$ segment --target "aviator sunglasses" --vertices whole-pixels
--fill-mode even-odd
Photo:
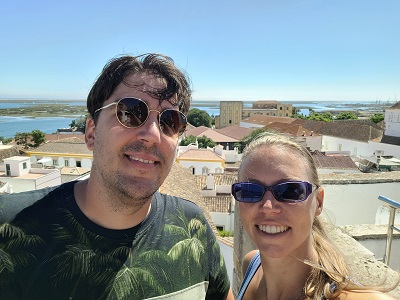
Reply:
[[[146,102],[137,98],[130,97],[128,98],[123,98],[115,101],[96,110],[95,110],[94,114],[113,105],[116,106],[115,114],[120,124],[128,128],[137,128],[143,125],[146,121],[151,111],[157,112],[159,115],[159,126],[162,133],[169,137],[176,137],[182,134],[185,130],[187,123],[187,118],[182,112],[172,109],[166,109],[162,111],[154,110],[150,110]]]
[[[302,181],[289,181],[287,182],[279,183],[271,186],[267,186],[256,183],[250,182],[241,182],[233,184],[231,191],[233,196],[237,201],[241,202],[252,203],[260,201],[263,197],[266,191],[271,191],[276,200],[280,202],[284,202],[293,203],[305,201],[309,196],[312,192],[313,185],[311,183]]]

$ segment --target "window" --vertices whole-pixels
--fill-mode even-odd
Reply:
[[[202,174],[205,175],[209,174],[209,168],[207,167],[203,167],[202,170]]]
[[[27,163],[25,161],[23,164],[23,169],[27,169]]]
[[[188,170],[192,170],[191,171],[194,176],[195,172],[195,168],[196,167],[192,166],[188,168],[190,169]]]
[[[76,167],[81,167],[81,161],[77,161],[76,163]]]
[[[58,160],[57,159],[53,159],[53,165],[56,166],[58,165]]]
[[[68,160],[64,160],[66,161],[64,162],[66,167],[70,166],[69,165],[69,161]]]

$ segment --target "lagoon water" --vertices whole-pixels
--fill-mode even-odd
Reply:
[[[18,132],[30,132],[33,130],[40,130],[48,134],[54,133],[60,128],[69,128],[72,121],[77,118],[57,117],[30,118],[26,117],[14,117],[0,116],[0,136],[7,138],[12,138]]]
[[[22,117],[0,116],[0,137],[11,138],[18,132],[29,132],[37,129],[47,133],[54,133],[60,128],[68,128],[70,123],[79,116],[77,114],[76,118],[66,117],[41,117],[36,118]],[[300,108],[300,113],[307,115],[310,108],[317,112],[329,110],[345,110],[349,111],[354,110],[367,109],[376,102],[344,101],[281,101],[284,103],[292,103],[294,107]],[[45,100],[28,100],[24,101],[2,100],[0,103],[0,108],[15,108],[35,105],[55,103],[53,104],[61,103],[73,106],[86,106],[86,102],[73,100],[69,101]],[[190,108],[197,108],[205,111],[211,116],[215,116],[219,115],[219,101],[193,101]],[[251,108],[252,102],[248,101],[244,101],[243,104],[245,108]]]

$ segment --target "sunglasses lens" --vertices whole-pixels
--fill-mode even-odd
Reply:
[[[308,193],[307,184],[306,182],[288,182],[286,183],[278,184],[273,187],[273,191],[275,198],[279,201],[302,201],[306,200],[309,195]]]
[[[178,111],[177,110],[167,109],[162,112],[160,116],[160,128],[161,130],[166,136],[173,137],[180,135],[183,133],[186,127],[187,121],[185,115]]]
[[[149,112],[148,107],[146,103],[139,99],[133,98],[122,98],[117,104],[117,117],[121,124],[127,127],[133,128],[140,127],[147,119]],[[179,111],[170,109],[165,109],[160,115],[160,128],[163,133],[167,136],[171,137],[175,137],[183,133],[186,127],[187,121],[186,116]]]
[[[271,186],[264,186],[256,183],[248,182],[240,182],[232,185],[232,194],[237,201],[242,202],[257,202],[261,200],[266,190],[270,190],[277,201],[284,202],[300,202],[306,200],[311,193],[312,189],[312,185],[307,182],[286,182],[278,184]]]
[[[237,201],[242,202],[256,202],[260,201],[264,193],[264,189],[263,186],[253,183],[247,182],[243,182],[241,183],[237,183],[232,185],[232,194]]]
[[[146,121],[148,114],[148,108],[145,102],[138,99],[132,98],[125,98],[120,100],[117,104],[117,115],[118,119],[124,126],[129,127],[138,127],[142,125]]]

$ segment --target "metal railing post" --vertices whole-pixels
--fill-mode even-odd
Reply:
[[[395,226],[394,225],[396,213],[396,209],[400,207],[400,203],[399,203],[388,198],[383,196],[379,196],[378,199],[386,203],[389,207],[390,211],[388,227],[387,233],[386,244],[385,253],[383,258],[383,262],[387,265],[389,265],[390,260],[391,250],[393,235],[393,230],[400,232],[400,229]]]

